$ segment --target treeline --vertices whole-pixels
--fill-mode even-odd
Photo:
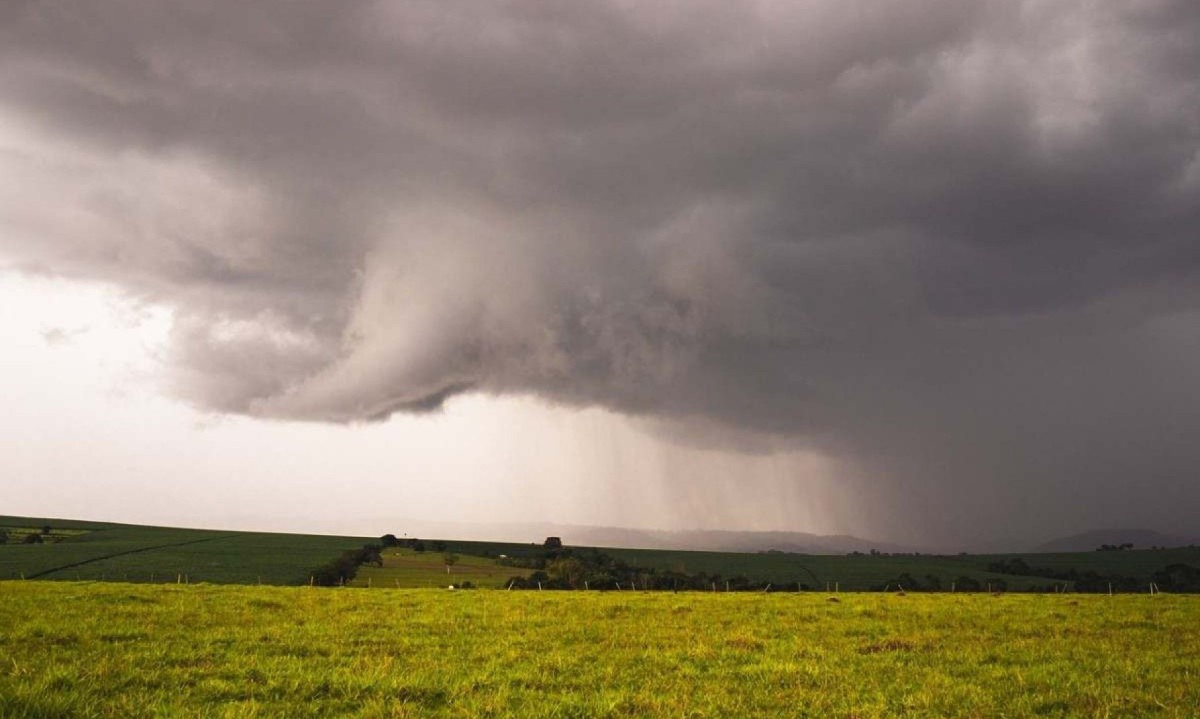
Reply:
[[[1073,568],[1067,570],[1031,566],[1020,557],[988,563],[987,571],[1003,574],[1053,579],[1073,583],[1074,591],[1084,593],[1099,593],[1111,591],[1133,592],[1146,590],[1147,583],[1145,579],[1113,574],[1103,574],[1090,570],[1082,572]],[[1177,592],[1200,592],[1200,569],[1183,564],[1177,563],[1166,566],[1154,573],[1151,579],[1160,591]]]
[[[443,541],[433,540],[428,547],[425,541],[415,538],[398,539],[394,534],[384,534],[377,543],[369,543],[360,548],[346,551],[333,560],[313,570],[310,574],[312,584],[319,586],[343,586],[355,577],[360,566],[368,564],[378,567],[383,567],[382,550],[389,547],[407,547],[421,554],[431,547],[436,552],[444,552],[448,546]]]
[[[333,560],[311,571],[311,582],[318,586],[341,586],[352,580],[356,575],[359,567],[365,564],[381,567],[383,563],[381,554],[382,546],[378,544],[367,544],[360,548],[346,551]]]
[[[689,591],[765,591],[788,588],[812,589],[807,585],[797,582],[781,585],[753,581],[743,576],[726,577],[702,572],[694,574],[678,571],[635,566],[596,549],[578,549],[563,547],[559,538],[551,537],[546,540],[541,552],[525,557],[510,557],[499,560],[503,565],[533,569],[528,576],[512,576],[505,585],[514,589],[591,590],[619,590],[624,589]]]
[[[558,537],[549,537],[542,546],[526,556],[497,558],[498,564],[532,570],[529,574],[510,577],[506,585],[512,589],[590,590],[759,591],[806,591],[818,588],[798,580],[774,583],[752,580],[742,575],[730,576],[637,566],[594,548],[583,549],[564,547]],[[985,566],[988,572],[1000,575],[1043,578],[1055,581],[1041,586],[1025,586],[1023,591],[1052,592],[1061,589],[1063,583],[1069,583],[1074,592],[1090,593],[1146,591],[1147,579],[1098,572],[1032,566],[1020,557],[990,562]],[[440,541],[425,542],[415,538],[399,539],[389,534],[374,543],[349,551],[312,571],[312,583],[321,586],[339,586],[350,582],[364,563],[382,567],[382,548],[404,546],[420,553],[429,549],[444,553],[447,544]],[[932,573],[917,577],[910,573],[903,573],[890,580],[870,587],[872,591],[900,590],[918,592],[971,592],[1008,590],[1008,584],[1002,577],[984,581],[965,575],[947,581]],[[1176,562],[1153,573],[1151,580],[1159,590],[1167,592],[1200,592],[1200,569]]]
[[[22,537],[18,542],[22,544],[44,544],[48,538],[54,543],[59,543],[63,541],[64,537],[51,537],[52,529],[49,525],[45,525],[39,531],[32,531],[24,533]],[[21,536],[15,532],[11,534],[7,529],[0,529],[0,544],[6,544],[13,540],[14,535]]]
[[[444,552],[448,549],[445,542],[440,540],[433,540],[428,547],[424,541],[416,538],[409,538],[399,539],[393,534],[385,534],[380,538],[380,543],[384,548],[393,547],[407,547],[419,553],[423,553],[430,548],[435,552]]]
[[[903,573],[891,580],[871,587],[871,591],[887,591],[893,589],[905,591],[926,592],[938,592],[949,591],[964,592],[1003,591],[1007,590],[1007,583],[1002,579],[998,579],[985,583],[969,576],[959,576],[946,585],[938,575],[927,574],[922,578],[917,578],[909,573]]]

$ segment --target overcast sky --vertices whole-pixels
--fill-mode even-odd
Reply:
[[[286,526],[336,512],[340,527],[396,516],[843,532],[941,546],[1124,525],[1200,534],[1200,13],[1191,0],[648,3],[16,2],[0,4],[0,292],[4,296],[0,503],[16,512]]]

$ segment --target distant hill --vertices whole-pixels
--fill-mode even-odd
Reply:
[[[872,549],[893,553],[929,552],[928,548],[907,546],[892,542],[866,539],[848,535],[826,535],[786,531],[675,530],[657,530],[538,522],[522,523],[490,522],[435,522],[399,518],[392,520],[371,522],[372,526],[397,528],[410,536],[433,537],[452,537],[465,540],[523,543],[539,542],[547,536],[559,536],[567,545],[617,548],[755,553],[773,550],[807,554],[844,554],[856,551],[867,553]]]
[[[563,533],[564,541],[577,545],[656,549],[753,553],[773,550],[786,552],[810,554],[843,554],[855,551],[867,553],[874,549],[884,552],[914,552],[914,548],[887,542],[863,539],[848,535],[821,535],[801,532],[765,531],[687,530],[680,531],[647,530],[607,527],[565,527]]]
[[[1200,545],[1200,538],[1164,534],[1153,530],[1137,529],[1100,529],[1051,540],[1036,547],[1033,551],[1045,553],[1091,551],[1103,545],[1119,545],[1131,542],[1134,549],[1148,549],[1152,547],[1180,547],[1192,545]]]
[[[844,554],[856,551],[867,553],[872,549],[890,553],[933,553],[935,548],[846,535],[826,535],[793,531],[714,530],[665,530],[574,524],[555,522],[467,521],[431,520],[400,515],[305,521],[304,525],[307,532],[326,534],[361,534],[366,530],[377,536],[389,532],[401,536],[430,538],[437,537],[479,542],[541,543],[546,536],[559,536],[568,545],[583,546],[752,553],[774,550],[808,554]],[[270,520],[248,517],[238,522],[240,526],[262,529],[273,528]]]
[[[603,552],[633,567],[728,578],[744,577],[752,583],[771,583],[777,587],[866,591],[902,584],[907,590],[955,588],[967,592],[1002,586],[1010,591],[1047,591],[1063,573],[1094,574],[1118,582],[1119,591],[1142,590],[1160,570],[1179,563],[1200,569],[1200,547],[1152,550],[1140,548],[1171,543],[1172,538],[1156,533],[1090,533],[1073,538],[1085,551],[1023,556],[1020,568],[1038,570],[1017,573],[996,564],[1011,563],[1021,555],[921,554],[901,553],[891,545],[849,537],[788,532],[654,531],[544,524],[486,528],[462,524],[494,536],[502,530],[518,534],[517,541],[471,541],[461,532],[420,531],[430,555],[412,558],[409,565],[364,569],[363,579],[377,587],[438,586],[444,580],[442,551],[458,553],[464,576],[470,567],[480,586],[498,586],[515,574],[524,574],[532,567],[493,565],[492,558],[518,559],[543,556],[542,539],[555,535],[573,547],[603,546]],[[367,537],[315,535],[144,526],[73,520],[0,516],[7,541],[0,544],[0,586],[4,580],[89,580],[162,583],[305,584],[313,578],[313,570],[379,536],[376,529]],[[1092,552],[1098,544],[1133,542],[1141,551]],[[36,535],[43,541],[27,543],[24,537]],[[1094,580],[1090,592],[1108,585]],[[1078,590],[1075,580],[1060,580]]]
[[[51,518],[0,516],[0,530],[4,530],[9,541],[0,543],[0,580],[16,579],[79,580],[106,580],[144,582],[178,581],[224,583],[304,584],[309,580],[312,570],[347,550],[361,547],[369,538],[176,528]],[[42,542],[28,545],[18,540],[35,533],[45,538]]]

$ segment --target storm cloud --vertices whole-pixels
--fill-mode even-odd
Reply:
[[[0,16],[0,255],[13,268],[110,282],[176,311],[170,362],[174,391],[202,408],[272,418],[349,422],[434,410],[455,393],[519,394],[648,417],[678,441],[817,448],[885,485],[911,507],[938,508],[951,488],[966,487],[944,529],[960,537],[985,512],[1022,511],[1049,525],[1069,504],[1076,516],[1102,521],[1137,504],[1128,520],[1182,528],[1200,505],[1200,158],[1200,6],[1186,0],[1109,3],[1062,0],[660,3],[6,2]]]

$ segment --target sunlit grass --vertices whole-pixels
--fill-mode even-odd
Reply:
[[[316,589],[195,585],[169,586],[17,581],[0,584],[0,717],[267,716],[560,717],[1024,717],[1194,717],[1200,702],[1200,600],[1185,596],[949,595],[815,594],[754,594]]]
[[[508,579],[515,576],[527,576],[531,570],[500,565],[494,559],[454,553],[454,561],[447,572],[445,553],[429,551],[419,552],[409,549],[387,548],[382,553],[384,567],[365,565],[359,567],[357,574],[351,585],[358,587],[391,588],[438,588],[470,582],[473,586],[481,588],[500,588],[506,585]]]

